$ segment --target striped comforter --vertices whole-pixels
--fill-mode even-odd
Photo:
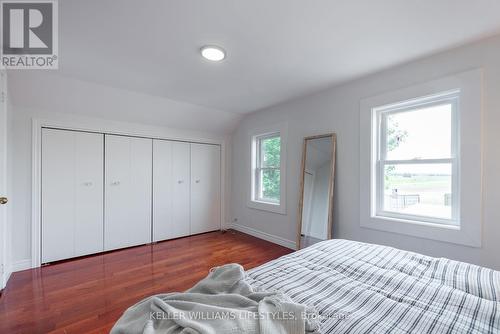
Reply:
[[[265,264],[249,271],[248,276],[253,286],[267,290],[277,290],[285,293],[298,303],[304,303],[315,307],[319,314],[321,322],[321,333],[500,333],[500,272],[469,264],[442,258],[434,258],[389,247],[336,239],[322,242]]]

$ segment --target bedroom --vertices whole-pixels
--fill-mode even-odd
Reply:
[[[319,1],[311,3],[296,0],[254,1],[93,1],[60,0],[39,2],[2,1],[2,93],[0,113],[0,285],[0,333],[108,333],[126,310],[142,299],[159,294],[184,292],[209,274],[210,269],[232,263],[241,263],[252,287],[282,292],[298,305],[316,308],[322,333],[445,333],[494,333],[500,331],[500,214],[498,210],[500,181],[500,4],[496,1]],[[430,310],[414,325],[417,314],[411,300]],[[358,288],[372,286],[379,289],[372,299]],[[383,269],[372,273],[378,258]],[[404,301],[402,306],[395,305],[391,298]],[[357,310],[363,300],[371,301]]]

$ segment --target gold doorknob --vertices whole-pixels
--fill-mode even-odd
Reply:
[[[3,205],[8,203],[8,198],[6,197],[0,197],[0,204]]]

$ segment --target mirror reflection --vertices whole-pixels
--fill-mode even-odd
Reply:
[[[335,134],[323,135],[305,138],[304,141],[302,168],[301,193],[301,199],[299,209],[299,234],[298,238],[299,248],[303,248],[318,242],[332,238],[333,191],[334,181],[335,149],[336,139]]]

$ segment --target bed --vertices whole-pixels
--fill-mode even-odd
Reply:
[[[320,317],[322,333],[500,333],[500,272],[474,265],[442,258],[434,258],[389,247],[338,239],[325,241],[267,263],[251,270],[247,274],[252,286],[266,290],[277,290],[285,293],[295,301],[315,307]]]

